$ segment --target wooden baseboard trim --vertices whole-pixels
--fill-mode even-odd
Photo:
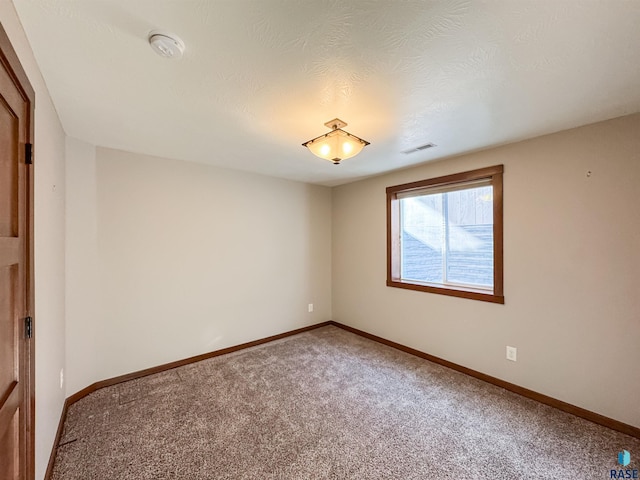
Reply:
[[[505,389],[512,392],[600,425],[623,433],[636,438],[640,438],[640,428],[627,424],[554,398],[517,385],[477,371],[406,346],[369,333],[334,321],[328,323],[347,331],[377,342],[441,365]]]
[[[325,326],[330,325],[330,321],[327,321],[275,335],[218,350],[161,365],[115,377],[97,382],[86,387],[68,398],[69,406],[82,398],[102,388],[154,374],[211,358],[281,339],[290,336]]]
[[[67,412],[69,403],[69,399],[65,399],[59,422],[51,452],[46,471],[44,476],[44,480],[48,480],[52,477],[54,463],[58,445],[59,445],[62,435],[65,419],[66,421]]]
[[[70,396],[65,401],[44,479],[45,480],[50,480],[53,470],[54,463],[57,450],[62,435],[64,423],[66,419],[68,408],[74,403],[92,393],[102,388],[154,374],[211,358],[267,343],[284,338],[332,324],[332,321],[328,321],[304,327],[256,340],[176,361],[96,382]]]

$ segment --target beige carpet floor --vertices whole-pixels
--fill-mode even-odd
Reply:
[[[273,342],[99,390],[70,406],[55,461],[53,480],[180,479],[551,479],[606,479],[617,466],[616,453],[626,448],[634,460],[640,453],[640,441],[519,396],[451,370],[360,337],[331,325]]]

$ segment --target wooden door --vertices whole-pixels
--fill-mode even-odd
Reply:
[[[26,164],[27,144],[31,142],[33,92],[4,31],[0,25],[0,258],[0,480],[32,479],[34,475],[33,444],[33,412],[34,404],[33,381],[33,340],[28,328],[33,298],[31,287],[32,247],[32,176],[31,167]]]

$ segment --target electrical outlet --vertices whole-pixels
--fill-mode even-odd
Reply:
[[[309,305],[308,303],[308,311],[309,313],[313,312],[314,306],[311,302]]]
[[[62,390],[64,383],[64,369],[61,369],[60,372],[60,387]]]
[[[517,348],[515,347],[507,346],[506,349],[506,358],[509,360],[516,362],[517,360]]]

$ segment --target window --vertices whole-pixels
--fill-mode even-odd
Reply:
[[[395,186],[387,187],[387,238],[388,260],[387,286],[397,287],[504,304],[503,287],[502,233],[502,181],[503,165]]]

